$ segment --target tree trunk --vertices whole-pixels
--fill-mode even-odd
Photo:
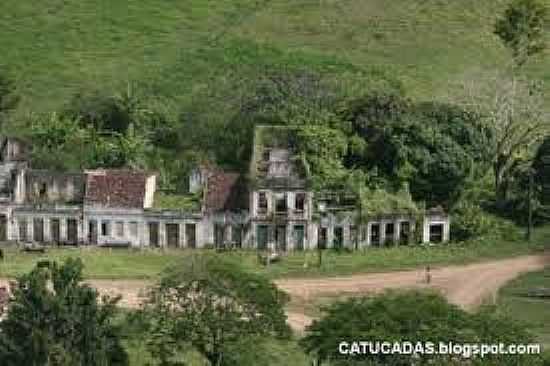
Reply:
[[[505,176],[505,165],[501,158],[497,163],[495,163],[493,168],[495,177],[495,191],[497,203],[498,206],[501,207],[503,206],[507,199],[508,187],[508,182]]]

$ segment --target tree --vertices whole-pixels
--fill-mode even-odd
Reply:
[[[167,273],[152,291],[145,312],[151,320],[151,340],[149,347],[152,353],[161,365],[178,365],[184,363],[177,363],[178,356],[190,349],[200,353],[214,366],[231,364],[231,350],[244,338],[254,336],[271,336],[285,338],[290,335],[283,307],[289,297],[266,279],[258,275],[245,272],[233,262],[213,255],[195,254]]]
[[[533,162],[533,168],[535,172],[535,179],[537,184],[540,188],[540,200],[542,204],[546,205],[550,205],[550,137],[546,137],[546,138],[537,151],[536,157]]]
[[[82,262],[78,259],[68,259],[62,266],[52,261],[48,267],[37,267],[28,274],[21,276],[11,288],[13,298],[9,305],[6,319],[0,323],[0,358],[2,365],[11,366],[28,365],[91,366],[128,365],[127,355],[120,342],[118,331],[113,322],[116,312],[116,304],[119,299],[106,297],[100,299],[97,291],[86,284],[82,284]]]
[[[497,72],[493,76],[484,78],[479,76],[472,77],[463,84],[464,91],[463,104],[468,108],[476,112],[481,118],[484,125],[490,132],[487,140],[494,177],[494,185],[498,204],[503,205],[507,198],[514,171],[520,166],[530,161],[533,157],[537,147],[550,131],[550,116],[544,105],[544,98],[542,85],[515,76],[509,77]]]
[[[352,356],[338,353],[340,342],[366,341],[377,342],[410,342],[414,345],[418,342],[439,342],[459,344],[464,343],[526,343],[534,339],[523,326],[494,313],[496,309],[488,309],[472,315],[449,303],[439,294],[429,292],[409,291],[401,292],[389,292],[373,297],[354,298],[338,302],[325,309],[325,316],[307,328],[305,337],[300,342],[307,352],[317,358],[321,365],[411,365],[413,359],[410,355],[375,353]],[[540,360],[535,357],[486,356],[483,360],[474,358],[468,360],[468,365],[541,365]],[[414,360],[414,365],[463,365],[465,360],[448,355],[420,354]]]
[[[346,171],[343,165],[343,159],[346,153],[348,143],[346,137],[340,130],[324,126],[313,125],[315,126],[303,126],[298,128],[296,139],[298,150],[304,155],[313,178],[313,186],[317,190],[341,186],[346,175]]]
[[[515,61],[518,66],[523,65],[529,57],[542,52],[546,47],[544,31],[548,21],[548,9],[542,0],[513,0],[509,5],[502,16],[496,21],[494,32],[511,51]]]
[[[424,200],[429,204],[447,204],[458,195],[461,184],[471,173],[475,162],[481,166],[487,158],[485,139],[489,131],[483,128],[474,114],[458,106],[444,103],[414,103],[399,95],[383,93],[376,93],[353,101],[344,109],[342,118],[352,125],[353,140],[362,139],[364,144],[354,143],[362,148],[350,148],[345,160],[346,168],[357,168],[367,171],[375,170],[390,183],[385,187],[395,191],[408,182],[414,200]]]

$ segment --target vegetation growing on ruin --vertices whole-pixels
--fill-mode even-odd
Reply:
[[[153,209],[163,209],[193,212],[199,212],[201,208],[201,200],[202,196],[201,192],[194,194],[168,194],[161,192],[156,191],[154,198],[154,202]]]

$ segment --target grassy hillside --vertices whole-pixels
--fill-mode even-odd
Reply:
[[[29,0],[3,0],[0,4],[0,43],[2,50],[0,65],[16,77],[24,99],[19,111],[34,110],[39,111],[57,108],[79,90],[92,88],[112,92],[123,89],[128,82],[138,82],[148,88],[152,94],[172,97],[177,103],[185,100],[214,76],[221,76],[228,72],[245,74],[248,68],[274,64],[292,64],[328,68],[340,71],[376,68],[382,69],[398,77],[412,96],[423,99],[445,95],[448,85],[473,70],[500,67],[506,62],[507,54],[491,31],[493,22],[507,1],[377,0],[219,0],[215,1],[193,0],[162,1],[148,0],[42,0],[39,6]],[[550,57],[544,55],[527,66],[530,72],[550,82]]]

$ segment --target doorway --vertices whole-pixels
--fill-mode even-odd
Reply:
[[[149,229],[149,245],[153,247],[158,247],[159,245],[159,223],[157,222],[150,222],[148,223]]]
[[[300,250],[300,251],[304,249],[305,234],[305,230],[303,225],[298,225],[294,226],[295,249],[296,250]]]
[[[189,248],[196,248],[196,225],[194,224],[186,224],[185,226],[186,240],[186,246]]]
[[[325,227],[321,227],[319,228],[318,239],[318,249],[326,249],[327,245],[327,228]]]
[[[404,245],[408,245],[410,241],[410,222],[408,221],[402,221],[400,225],[400,244]]]
[[[343,247],[343,228],[341,227],[335,227],[334,230],[334,243],[333,247],[336,249],[342,249]]]
[[[67,219],[67,241],[69,244],[73,244],[73,245],[78,243],[78,224],[76,219],[73,219],[69,218],[71,219]]]
[[[267,250],[268,244],[268,226],[264,225],[258,225],[257,228],[257,249],[260,250]]]
[[[7,216],[5,215],[0,215],[0,241],[7,241]]]
[[[33,221],[33,240],[36,242],[44,242],[44,222],[43,218],[34,218]]]
[[[276,228],[276,238],[277,250],[280,251],[286,251],[286,226],[282,225],[278,225]]]
[[[60,243],[60,219],[56,218],[52,218],[50,221],[50,225],[51,239],[53,243],[58,244]]]
[[[22,218],[18,220],[19,234],[19,241],[22,242],[27,242],[28,238],[28,230],[27,219],[23,218]]]
[[[179,228],[179,224],[172,223],[170,224],[166,224],[167,246],[170,248],[178,248],[179,246],[180,232]]]
[[[441,243],[443,240],[443,224],[431,224],[429,228],[429,241],[432,243]]]
[[[90,220],[88,224],[88,242],[91,244],[98,244],[98,224],[97,220]]]
[[[378,224],[372,224],[371,227],[370,240],[370,244],[374,246],[379,246],[380,242],[380,225]]]
[[[222,224],[218,223],[214,224],[214,243],[216,247],[223,247],[225,242],[224,238],[225,234],[225,226]]]

